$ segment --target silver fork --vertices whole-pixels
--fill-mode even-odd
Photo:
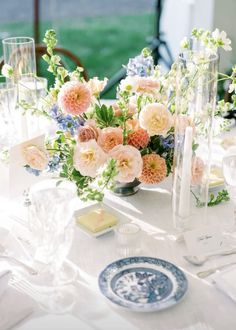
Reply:
[[[9,285],[17,290],[17,291],[22,292],[28,295],[36,301],[45,303],[47,297],[43,295],[40,291],[27,281],[24,279],[17,277],[17,275],[12,275],[12,277],[9,281]]]
[[[75,295],[73,290],[73,295],[71,295],[69,301],[64,301],[63,297],[63,293],[60,293],[60,290],[54,288],[53,287],[51,291],[50,288],[39,288],[26,280],[21,278],[14,274],[10,280],[9,285],[18,291],[26,294],[31,297],[34,301],[38,303],[42,309],[48,312],[53,313],[62,313],[67,312],[71,310],[75,303]]]

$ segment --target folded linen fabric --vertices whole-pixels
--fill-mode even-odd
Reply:
[[[0,308],[1,312],[0,317],[0,330],[4,330],[11,329],[22,322],[27,318],[34,312],[34,308],[35,304],[29,297],[23,294],[18,292],[12,288],[9,287],[5,292],[0,302]],[[13,307],[17,305],[17,308]]]
[[[213,280],[217,288],[218,288],[226,294],[232,299],[236,302],[236,280],[235,282],[236,274],[236,266],[233,266],[231,267],[216,273],[213,277]]]
[[[2,269],[1,268],[1,264],[0,266],[0,299],[7,288],[8,286],[8,282],[11,274],[10,271]]]

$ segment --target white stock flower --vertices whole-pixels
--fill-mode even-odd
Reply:
[[[232,49],[231,45],[230,47],[231,41],[228,37],[227,39],[227,35],[225,31],[221,31],[221,33],[218,28],[212,33],[212,38],[226,51],[231,51]]]
[[[187,38],[188,37],[184,37],[181,42],[180,44],[181,48],[186,49],[188,49],[190,45],[189,46],[189,42]]]
[[[132,76],[127,76],[125,79],[121,80],[120,85],[120,90],[123,91],[132,92],[136,92],[138,87],[138,78],[140,77]]]
[[[95,78],[90,79],[87,83],[88,86],[92,95],[98,96],[100,94],[107,84],[108,80],[108,78],[104,78],[103,80],[99,80],[98,77],[93,77]]]
[[[236,82],[234,82],[230,84],[229,87],[228,92],[230,93],[234,93],[232,92],[236,93]]]
[[[2,75],[6,77],[6,78],[10,78],[12,77],[14,72],[12,67],[10,65],[6,64],[4,64],[1,71]]]

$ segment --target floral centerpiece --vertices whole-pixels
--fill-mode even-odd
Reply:
[[[24,151],[27,170],[37,175],[42,171],[59,171],[60,177],[69,179],[76,184],[79,197],[83,200],[91,199],[101,201],[104,196],[105,189],[113,189],[118,182],[124,184],[136,181],[146,184],[158,184],[168,176],[172,170],[174,143],[176,81],[176,63],[173,64],[170,71],[163,74],[160,67],[153,64],[153,59],[149,50],[145,48],[140,55],[130,60],[127,66],[127,77],[120,82],[117,91],[117,98],[114,104],[108,106],[102,103],[99,97],[107,82],[107,78],[100,80],[96,77],[86,81],[82,77],[82,68],[78,68],[72,72],[68,72],[61,64],[60,57],[54,54],[54,48],[57,42],[54,30],[48,30],[45,35],[44,41],[47,46],[47,53],[42,57],[48,64],[48,69],[55,77],[55,83],[41,103],[41,109],[33,109],[25,103],[23,105],[25,109],[43,114],[50,118],[59,126],[55,136],[46,138],[44,151],[36,146],[28,146]],[[192,36],[201,42],[206,44],[211,51],[217,51],[218,47],[229,48],[229,41],[226,36],[216,31],[211,34],[207,31],[199,30],[194,30]],[[230,110],[234,105],[220,101],[217,109],[217,114]],[[229,88],[231,92],[236,90],[235,66],[232,75],[223,77],[231,80]],[[195,163],[194,173],[201,173],[201,161]],[[190,118],[186,117],[181,118],[183,125],[188,125]],[[184,48],[189,48],[189,41],[185,40],[181,43]],[[10,67],[5,69],[5,75],[10,74]],[[236,99],[232,98],[235,107]]]

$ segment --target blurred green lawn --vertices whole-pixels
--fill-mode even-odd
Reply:
[[[103,17],[93,17],[74,20],[57,22],[57,31],[59,43],[61,46],[70,50],[79,57],[81,61],[88,71],[89,77],[98,76],[99,78],[110,77],[120,69],[122,65],[127,63],[128,59],[136,55],[147,45],[146,38],[153,35],[154,31],[154,14],[150,13],[145,13],[138,15],[117,16]],[[0,31],[7,31],[12,36],[32,36],[32,24],[21,22],[8,24],[0,24]],[[41,41],[46,30],[51,27],[50,22],[41,22]],[[115,96],[115,88],[114,90],[105,96],[110,98]],[[41,68],[38,74],[45,75],[45,68]]]

